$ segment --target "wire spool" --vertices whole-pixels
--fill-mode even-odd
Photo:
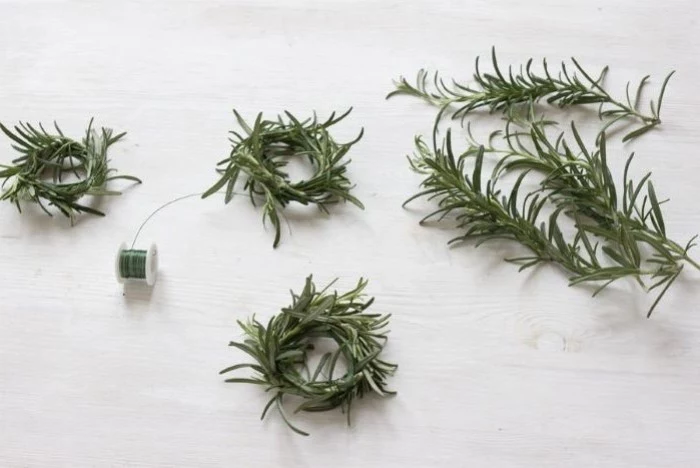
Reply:
[[[128,249],[126,243],[122,243],[117,253],[115,263],[115,269],[117,281],[122,284],[127,280],[144,281],[151,287],[156,283],[158,265],[156,244],[152,244],[148,250]]]

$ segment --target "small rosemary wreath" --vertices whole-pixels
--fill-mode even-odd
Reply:
[[[206,198],[226,186],[225,203],[229,203],[234,194],[234,187],[242,171],[247,177],[244,187],[248,192],[254,206],[256,197],[264,197],[263,212],[263,224],[268,218],[276,230],[273,248],[278,246],[280,239],[280,210],[293,201],[304,205],[315,204],[323,213],[328,213],[327,205],[347,200],[363,210],[362,202],[349,193],[353,186],[346,176],[346,170],[350,159],[343,159],[351,147],[361,139],[364,130],[351,142],[342,144],[335,141],[329,132],[329,128],[342,120],[351,112],[352,108],[336,118],[335,112],[324,122],[319,122],[316,117],[300,121],[289,112],[285,112],[287,120],[280,116],[275,120],[264,120],[260,112],[251,128],[237,111],[232,111],[246,136],[231,130],[233,145],[230,156],[217,164],[221,178],[201,196]],[[307,180],[292,182],[284,170],[288,158],[296,156],[307,157],[314,168],[314,175]]]
[[[39,205],[43,211],[52,216],[42,200],[46,201],[49,206],[54,206],[73,223],[77,214],[83,212],[104,216],[102,211],[77,203],[82,196],[121,195],[120,191],[106,190],[105,185],[110,180],[125,179],[140,183],[140,179],[129,175],[109,176],[115,170],[108,167],[107,151],[110,146],[122,138],[125,132],[114,136],[111,129],[103,128],[99,131],[92,129],[92,119],[81,142],[66,137],[58,126],[54,124],[57,134],[49,134],[40,123],[38,129],[28,123],[21,123],[12,131],[0,123],[0,130],[12,140],[12,148],[22,155],[12,161],[12,165],[0,165],[0,179],[4,179],[2,185],[3,189],[10,181],[9,188],[0,194],[0,200],[8,200],[16,205],[21,213],[20,201],[30,201]],[[63,182],[64,177],[71,173],[79,180],[71,182]]]
[[[369,314],[364,311],[373,303],[373,297],[365,301],[363,291],[368,282],[361,278],[355,288],[341,295],[327,292],[334,282],[318,292],[310,275],[301,294],[292,293],[292,304],[270,319],[267,328],[252,317],[247,323],[238,322],[247,337],[243,342],[231,342],[230,346],[237,347],[252,357],[256,363],[237,364],[222,370],[222,374],[242,368],[251,368],[257,373],[251,378],[228,378],[226,382],[258,384],[273,394],[262,413],[261,420],[274,403],[287,425],[298,434],[309,435],[292,425],[283,408],[283,398],[288,394],[305,400],[296,408],[295,413],[302,411],[314,412],[327,411],[339,407],[346,414],[349,426],[351,405],[354,399],[359,398],[372,391],[381,396],[395,393],[386,389],[385,379],[394,373],[397,367],[378,358],[387,340],[386,331],[390,315]],[[321,337],[332,338],[338,345],[336,352],[324,354],[312,374],[307,365],[307,352],[313,349],[312,339]],[[333,377],[336,366],[342,354],[346,362],[347,371],[342,377]]]

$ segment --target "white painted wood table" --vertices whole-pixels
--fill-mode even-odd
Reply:
[[[412,78],[419,67],[438,68],[449,76],[470,77],[474,59],[496,45],[504,64],[545,56],[553,63],[574,55],[593,70],[611,64],[610,87],[623,93],[625,80],[652,74],[654,87],[671,68],[678,71],[668,89],[662,128],[625,147],[612,146],[610,159],[618,175],[628,151],[636,150],[635,175],[651,169],[659,192],[672,200],[666,205],[667,227],[682,242],[700,230],[698,195],[700,104],[700,3],[692,1],[366,1],[134,1],[112,2],[1,0],[0,5],[0,121],[59,122],[70,133],[82,132],[89,119],[130,133],[111,153],[114,168],[143,177],[144,183],[102,203],[106,218],[82,217],[74,228],[62,217],[50,219],[29,206],[21,216],[6,202],[0,208],[0,466],[150,466],[421,467],[700,466],[700,353],[699,274],[690,272],[674,286],[651,321],[642,318],[652,299],[625,283],[594,300],[587,289],[567,288],[564,274],[549,267],[521,274],[501,260],[504,246],[447,248],[452,230],[418,227],[423,207],[403,211],[400,203],[415,191],[420,179],[405,164],[414,134],[430,132],[435,110],[408,98],[384,101],[393,79],[402,74]],[[401,364],[392,384],[400,393],[392,400],[369,399],[356,405],[352,428],[339,412],[297,416],[296,422],[313,434],[307,439],[290,432],[275,412],[258,421],[265,398],[257,388],[223,383],[217,371],[243,358],[226,344],[241,336],[235,321],[254,313],[265,319],[288,302],[288,288],[300,288],[309,272],[321,283],[340,276],[340,287],[348,287],[360,276],[369,277],[376,311],[394,314],[387,358]],[[275,251],[255,209],[243,197],[224,207],[222,199],[183,201],[160,212],[141,237],[159,242],[162,275],[152,292],[134,286],[125,296],[113,277],[113,254],[153,209],[171,198],[204,190],[214,181],[213,165],[228,153],[227,131],[235,128],[231,107],[252,118],[258,111],[325,114],[351,106],[356,109],[337,134],[349,139],[364,125],[367,134],[353,150],[350,174],[367,209],[339,208],[327,219],[305,210],[290,211],[292,231]],[[0,162],[14,157],[6,139],[1,140]]]

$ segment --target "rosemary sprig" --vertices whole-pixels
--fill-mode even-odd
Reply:
[[[202,195],[204,199],[226,186],[225,203],[230,202],[234,194],[234,187],[242,172],[246,177],[244,189],[248,191],[251,201],[255,206],[257,196],[263,199],[263,222],[269,219],[275,229],[274,248],[279,244],[281,234],[280,211],[292,201],[305,205],[314,204],[324,213],[328,213],[327,205],[347,201],[363,209],[362,203],[349,192],[354,187],[345,174],[350,160],[345,157],[350,148],[362,138],[363,130],[354,140],[347,143],[337,143],[329,132],[329,128],[341,121],[350,113],[350,109],[338,117],[334,112],[325,122],[319,122],[315,117],[301,121],[286,111],[286,119],[280,115],[277,120],[264,120],[261,112],[257,117],[252,127],[234,110],[236,118],[245,135],[232,131],[232,149],[229,157],[218,163],[220,179]],[[310,179],[292,183],[284,169],[289,157],[306,157],[316,170]]]
[[[390,315],[371,314],[366,312],[375,299],[366,299],[363,292],[368,282],[361,278],[355,288],[343,294],[327,292],[334,282],[319,291],[309,275],[301,294],[292,293],[292,304],[270,319],[267,326],[252,318],[245,323],[238,321],[246,336],[244,342],[231,342],[230,345],[243,351],[253,358],[254,363],[237,364],[222,370],[220,374],[243,368],[251,368],[256,374],[250,378],[228,378],[226,382],[262,385],[272,396],[264,408],[261,420],[274,403],[287,425],[299,435],[309,434],[293,426],[283,408],[283,398],[289,394],[303,399],[294,412],[306,411],[311,412],[327,411],[340,407],[350,425],[350,412],[353,401],[373,392],[381,396],[395,393],[386,389],[386,379],[395,372],[397,367],[378,358],[387,340],[386,331]],[[328,336],[340,346],[334,353],[325,353],[312,375],[307,367],[307,352],[313,349],[313,339]],[[334,377],[335,368],[341,356],[345,358],[348,370],[343,376]]]
[[[501,157],[494,171],[496,179],[502,172],[526,170],[537,170],[545,176],[541,183],[542,191],[548,191],[554,204],[576,217],[583,216],[594,223],[596,229],[589,231],[611,242],[615,239],[604,232],[617,231],[620,236],[631,236],[636,243],[646,244],[652,251],[653,261],[664,274],[658,275],[668,280],[683,267],[681,263],[686,262],[700,270],[700,266],[687,254],[695,239],[691,239],[684,247],[667,237],[663,216],[660,205],[668,200],[658,201],[650,173],[646,173],[636,184],[630,177],[629,172],[635,153],[630,154],[626,162],[623,176],[622,199],[607,164],[607,148],[605,132],[597,138],[594,152],[587,149],[574,123],[570,125],[577,149],[571,149],[562,131],[554,141],[548,137],[546,130],[552,123],[541,119],[537,120],[531,107],[529,118],[523,119],[510,119],[503,136],[508,148],[504,151],[495,150],[490,141],[488,152],[499,152]],[[525,132],[513,131],[513,124],[522,127]],[[578,223],[590,224],[585,218]],[[469,133],[471,143],[475,143],[473,136]],[[633,252],[635,260],[640,255]]]
[[[493,73],[482,73],[479,67],[479,58],[476,59],[474,79],[476,85],[472,86],[454,81],[446,82],[437,71],[431,77],[429,72],[420,69],[415,85],[402,76],[395,83],[396,90],[388,94],[387,98],[397,95],[408,95],[420,98],[440,108],[438,118],[452,107],[452,118],[463,118],[476,109],[486,108],[493,112],[505,112],[519,104],[537,102],[546,98],[546,102],[561,107],[584,104],[599,104],[599,117],[607,122],[601,131],[606,131],[610,126],[624,119],[634,119],[640,122],[640,126],[625,135],[623,142],[639,136],[661,123],[661,106],[668,82],[674,72],[669,73],[664,80],[656,102],[650,101],[650,114],[644,114],[640,109],[641,92],[650,79],[648,75],[641,80],[632,99],[631,82],[627,83],[625,100],[616,99],[601,85],[609,67],[604,67],[596,79],[586,72],[576,59],[572,57],[573,71],[563,61],[559,74],[551,74],[545,58],[542,62],[543,71],[539,74],[533,70],[533,60],[529,59],[524,67],[520,66],[516,73],[510,65],[507,73],[501,71],[493,47],[491,57]]]
[[[57,124],[53,124],[57,134],[48,133],[40,123],[37,128],[28,123],[19,123],[12,131],[0,122],[0,130],[12,140],[12,146],[21,156],[13,160],[11,165],[0,165],[0,179],[4,179],[2,185],[3,189],[9,182],[9,187],[0,194],[0,200],[7,200],[15,204],[21,213],[20,201],[26,200],[38,204],[45,213],[52,216],[45,203],[49,206],[54,206],[73,223],[77,214],[83,212],[103,216],[103,212],[77,202],[85,195],[101,196],[106,195],[120,195],[120,192],[104,188],[107,182],[124,178],[141,184],[141,179],[128,175],[110,176],[115,170],[108,167],[107,151],[110,146],[120,140],[126,133],[114,135],[111,129],[101,128],[99,132],[93,128],[91,119],[84,137],[80,142],[65,136]],[[76,182],[62,182],[66,173],[71,173],[80,180]]]
[[[489,240],[500,239],[514,240],[531,250],[531,255],[506,260],[520,265],[522,270],[544,262],[555,263],[570,273],[570,285],[593,282],[601,284],[594,295],[615,281],[627,277],[635,278],[647,291],[663,288],[648,312],[648,317],[682,270],[684,261],[699,267],[687,254],[695,238],[682,247],[667,237],[659,202],[648,174],[637,184],[627,176],[632,157],[627,160],[620,208],[618,192],[607,165],[605,135],[600,136],[596,151],[587,150],[574,126],[572,130],[581,154],[575,154],[561,134],[553,143],[542,129],[548,122],[531,123],[529,131],[521,132],[506,130],[507,149],[499,150],[490,143],[488,147],[472,145],[457,158],[453,154],[450,131],[441,147],[430,148],[418,137],[417,152],[411,162],[413,168],[424,175],[423,190],[406,202],[422,197],[438,200],[439,208],[424,218],[421,222],[455,213],[459,227],[467,231],[450,242],[477,239],[477,245]],[[522,181],[533,169],[544,174],[540,189],[521,196]],[[502,172],[520,170],[519,177],[508,195],[502,195],[496,186]],[[501,154],[490,181],[482,182],[482,165],[485,152]],[[576,234],[571,242],[567,242],[559,225],[559,217],[563,211],[575,219]],[[538,219],[543,207],[551,203],[555,209],[546,223]],[[653,252],[649,258],[642,258],[639,244],[646,244]],[[476,160],[471,175],[466,172],[466,165],[469,158]],[[643,278],[651,279],[652,285],[646,288]],[[646,188],[647,194],[640,203],[641,193]]]

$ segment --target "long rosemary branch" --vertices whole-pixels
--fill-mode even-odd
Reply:
[[[408,200],[424,197],[438,200],[438,208],[420,222],[435,218],[440,219],[455,213],[459,228],[467,231],[450,242],[477,239],[477,246],[486,241],[498,239],[515,240],[530,250],[531,254],[506,260],[520,265],[522,270],[544,262],[555,263],[570,273],[570,285],[593,282],[601,284],[594,295],[615,281],[627,277],[635,278],[643,287],[645,278],[653,282],[646,291],[661,288],[661,292],[648,311],[649,316],[682,270],[684,261],[698,267],[686,254],[693,245],[693,239],[684,248],[667,237],[659,202],[647,175],[638,184],[628,179],[629,159],[625,171],[622,207],[618,208],[618,192],[607,165],[605,136],[600,137],[596,152],[587,151],[574,127],[574,134],[582,155],[575,155],[561,136],[553,144],[547,137],[540,124],[533,124],[528,132],[506,132],[507,149],[470,145],[466,151],[455,158],[449,130],[441,146],[437,144],[435,127],[432,150],[419,138],[415,139],[417,150],[411,161],[412,168],[426,176],[421,185],[423,190]],[[534,170],[545,174],[540,189],[521,196],[521,188],[524,178]],[[522,171],[509,194],[504,195],[496,187],[501,173],[515,170]],[[502,154],[492,177],[486,181],[481,173],[485,152]],[[567,242],[559,225],[561,212],[571,215],[575,221],[576,233],[572,241]],[[556,207],[546,223],[538,220],[543,208],[550,203]],[[643,258],[639,248],[640,242],[649,245],[654,253],[648,258]],[[474,168],[470,175],[465,169],[469,159],[474,159]],[[535,149],[531,151],[522,141],[526,135]],[[646,186],[647,194],[639,204],[640,194]]]
[[[551,74],[546,59],[542,60],[542,72],[533,71],[533,59],[529,60],[514,73],[512,65],[508,67],[508,73],[501,71],[494,47],[491,54],[493,73],[481,73],[478,56],[475,64],[474,85],[463,84],[456,81],[446,82],[437,71],[432,74],[425,70],[420,70],[414,85],[402,76],[395,83],[395,90],[388,94],[387,98],[397,95],[408,95],[420,98],[440,108],[439,118],[450,109],[452,118],[463,118],[473,111],[484,108],[494,111],[503,112],[510,110],[514,105],[539,101],[545,98],[547,103],[563,107],[585,104],[599,104],[599,117],[606,121],[603,131],[622,119],[635,119],[641,125],[624,136],[624,141],[640,136],[661,123],[661,107],[666,87],[673,72],[669,73],[664,80],[656,101],[651,100],[649,113],[645,114],[640,109],[641,94],[650,77],[645,75],[637,87],[633,98],[631,92],[631,83],[627,83],[625,100],[616,99],[601,85],[608,69],[604,68],[595,79],[572,57],[573,71],[563,62],[559,73]]]

